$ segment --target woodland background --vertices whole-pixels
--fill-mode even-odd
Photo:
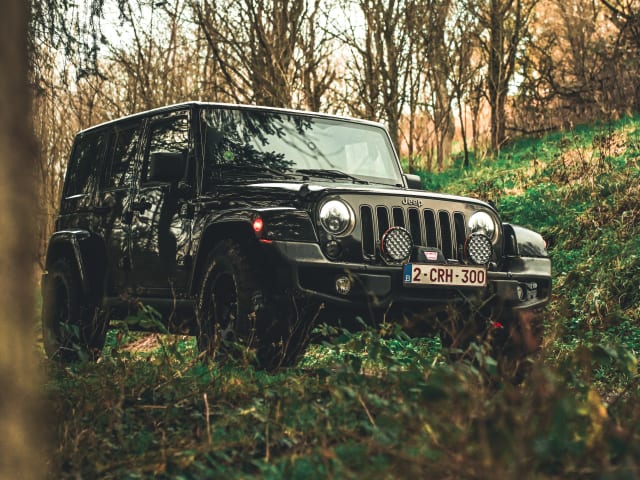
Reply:
[[[0,477],[105,478],[393,477],[430,476],[437,478],[636,478],[640,463],[640,378],[638,374],[640,242],[640,1],[634,0],[47,0],[37,1],[7,0],[0,21],[0,225],[3,229],[0,269],[0,385]],[[387,125],[407,171],[419,173],[428,189],[494,199],[506,219],[538,230],[547,238],[554,266],[554,295],[546,320],[548,334],[542,357],[523,386],[515,387],[496,379],[480,345],[476,363],[447,364],[437,342],[409,338],[392,329],[340,335],[334,343],[312,347],[300,366],[271,376],[245,365],[204,365],[196,359],[192,339],[165,337],[139,338],[124,328],[109,337],[102,363],[59,367],[45,362],[37,342],[38,303],[33,272],[39,272],[55,215],[70,146],[76,131],[126,114],[185,100],[221,101],[306,109],[378,120]]]
[[[409,170],[440,171],[450,165],[452,152],[461,152],[466,166],[522,135],[564,129],[598,119],[614,119],[640,110],[640,2],[626,0],[87,0],[44,0],[33,3],[30,30],[33,121],[40,148],[40,259],[51,231],[70,145],[77,131],[119,116],[186,100],[246,103],[336,113],[380,121],[386,125]]]

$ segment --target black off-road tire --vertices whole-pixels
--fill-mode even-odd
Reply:
[[[524,310],[511,312],[504,317],[504,322],[494,327],[490,339],[492,354],[497,362],[500,375],[514,384],[519,384],[524,381],[531,369],[532,361],[540,354],[544,332],[544,322],[542,310]]]
[[[254,360],[257,367],[270,370],[294,364],[304,351],[308,343],[313,322],[305,316],[305,312],[299,311],[294,298],[285,294],[278,295],[268,291],[266,273],[258,268],[257,261],[249,256],[247,250],[233,240],[224,240],[216,245],[209,256],[197,301],[196,316],[198,327],[198,349],[207,355],[223,361],[231,356],[237,358],[247,354],[246,358]]]
[[[98,359],[104,346],[107,327],[107,321],[101,313],[96,303],[88,301],[83,297],[79,276],[76,268],[65,258],[61,258],[54,261],[48,269],[48,276],[43,288],[42,322],[43,332],[43,340],[45,351],[50,359],[63,362],[71,362]]]
[[[485,351],[496,361],[498,373],[501,378],[516,385],[522,383],[531,369],[532,361],[540,351],[543,338],[543,319],[542,310],[505,311],[500,310],[498,315],[494,310],[492,316],[478,312],[465,314],[458,312],[451,312],[446,320],[441,322],[440,335],[442,346],[449,350],[449,355],[452,360],[458,360],[466,358],[476,362],[475,353],[470,348],[472,341],[489,348]]]
[[[478,312],[467,309],[456,309],[452,307],[444,310],[437,317],[438,330],[442,346],[449,350],[459,352],[452,355],[452,358],[464,358],[472,342],[482,342],[484,332],[486,331],[487,319]]]

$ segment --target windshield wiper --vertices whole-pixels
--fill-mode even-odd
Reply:
[[[297,178],[288,173],[268,166],[260,165],[238,164],[220,164],[215,167],[221,170],[223,169],[234,170],[241,172],[255,175],[268,174],[286,179],[294,179]]]
[[[330,169],[299,169],[295,171],[295,172],[304,176],[315,176],[323,178],[336,179],[350,179],[353,183],[368,184],[369,182],[338,170]]]

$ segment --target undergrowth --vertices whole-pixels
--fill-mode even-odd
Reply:
[[[254,370],[251,366],[203,364],[195,355],[193,342],[171,337],[144,355],[118,349],[105,355],[99,364],[80,364],[65,368],[51,366],[48,393],[51,403],[57,447],[52,456],[53,477],[120,478],[400,478],[416,476],[434,478],[529,478],[565,475],[584,477],[606,472],[635,475],[640,454],[640,429],[628,419],[639,418],[637,381],[632,380],[627,389],[605,398],[592,381],[602,363],[634,379],[636,359],[623,349],[582,349],[561,361],[557,368],[537,363],[524,387],[490,382],[482,369],[465,362],[448,364],[431,342],[408,339],[398,331],[390,338],[370,329],[346,336],[340,341],[313,348],[300,367],[271,374]],[[398,355],[398,344],[408,345]]]
[[[554,267],[554,295],[546,314],[547,341],[525,384],[516,387],[492,375],[478,346],[476,362],[448,362],[437,340],[411,338],[390,326],[350,334],[343,332],[328,343],[313,345],[297,367],[268,374],[243,364],[215,364],[201,361],[192,338],[162,335],[138,336],[123,328],[110,333],[101,361],[64,367],[46,363],[49,379],[45,387],[50,408],[52,447],[50,466],[51,478],[637,478],[640,473],[640,391],[637,358],[640,347],[640,164],[640,119],[626,119],[612,125],[590,127],[517,142],[469,170],[455,168],[438,175],[422,175],[429,189],[493,200],[505,220],[538,230],[547,240]]]
[[[560,335],[557,339],[557,348],[581,342],[621,339],[626,346],[636,352],[640,351],[638,323],[640,316],[640,290],[637,286],[640,275],[640,119],[626,118],[614,124],[598,126],[550,135],[542,139],[524,139],[504,150],[495,158],[467,171],[457,168],[445,173],[447,192],[475,196],[492,200],[506,221],[532,228],[542,234],[548,243],[554,271],[554,300],[549,321]],[[435,185],[442,181],[436,174],[432,180]]]

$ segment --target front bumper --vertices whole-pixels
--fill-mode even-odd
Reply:
[[[326,258],[317,244],[311,243],[275,241],[266,246],[280,273],[279,277],[295,290],[306,295],[336,306],[386,308],[390,305],[425,306],[445,305],[474,299],[483,300],[490,298],[514,310],[537,309],[548,303],[551,290],[551,264],[549,258],[535,257],[509,257],[503,260],[500,270],[487,271],[487,287],[453,287],[445,286],[407,287],[403,285],[402,266],[385,266],[354,263],[331,262]],[[348,294],[339,294],[336,289],[336,278],[346,275],[350,279],[352,287]]]

